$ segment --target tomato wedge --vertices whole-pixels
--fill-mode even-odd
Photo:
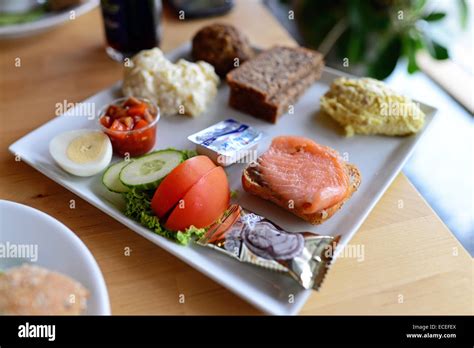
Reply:
[[[198,228],[209,226],[221,216],[229,206],[230,196],[229,184],[223,167],[216,167],[205,175],[196,183],[191,187],[182,200],[183,204],[178,204],[172,212],[164,226],[171,230],[183,230],[193,225]]]
[[[183,162],[170,172],[160,184],[155,192],[152,200],[151,207],[155,214],[160,218],[167,214],[185,195],[193,185],[197,183],[203,176],[216,167],[216,166],[207,156],[195,156]]]

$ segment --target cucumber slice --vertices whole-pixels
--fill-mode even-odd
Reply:
[[[107,168],[102,177],[102,181],[104,185],[110,191],[118,193],[123,193],[129,191],[129,187],[125,186],[119,179],[119,175],[122,169],[126,166],[131,163],[131,160],[125,161],[126,160],[119,162],[112,165]]]
[[[170,149],[166,150],[160,150],[147,154],[136,159],[122,169],[119,176],[121,182],[126,186],[135,188],[141,190],[147,190],[156,188],[164,177],[172,171],[179,164],[184,161],[184,154],[180,151]]]

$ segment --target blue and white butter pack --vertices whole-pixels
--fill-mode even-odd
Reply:
[[[248,125],[244,124],[232,119],[227,119],[211,126],[197,133],[191,135],[187,138],[196,145],[196,149],[198,153],[209,157],[218,164],[223,166],[227,166],[236,162],[244,158],[251,160],[256,158],[256,151],[258,146],[258,142],[263,138],[263,133],[255,129]]]

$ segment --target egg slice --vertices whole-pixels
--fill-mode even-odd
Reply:
[[[49,145],[49,150],[51,155],[58,165],[67,172],[74,175],[83,177],[92,176],[104,170],[110,164],[112,156],[112,145],[107,135],[100,131],[84,129],[86,130],[75,130],[62,133],[53,138]]]

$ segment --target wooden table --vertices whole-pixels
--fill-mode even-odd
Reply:
[[[257,310],[222,287],[153,244],[133,232],[22,162],[15,162],[13,156],[7,152],[8,145],[53,117],[56,102],[78,102],[121,79],[122,67],[108,58],[104,51],[104,40],[100,12],[95,10],[53,31],[30,38],[0,42],[1,59],[0,64],[0,198],[23,203],[48,213],[68,226],[85,242],[99,263],[107,282],[113,314],[259,314]],[[302,314],[473,314],[472,274],[473,268],[472,259],[408,181],[404,175],[400,174],[374,209],[350,244],[364,246],[364,260],[360,262],[355,258],[340,258],[329,273],[321,291],[313,294],[302,310]],[[257,1],[239,1],[234,11],[218,20],[234,23],[250,36],[254,44],[266,47],[276,43],[295,44],[289,36],[266,10]],[[181,21],[165,16],[162,47],[166,52],[190,39],[194,32],[208,20]],[[76,200],[76,209],[69,209],[70,199]],[[125,256],[123,250],[128,247],[132,249],[130,256]],[[181,304],[180,295],[184,295],[185,301]],[[14,66],[20,60],[20,67]]]

